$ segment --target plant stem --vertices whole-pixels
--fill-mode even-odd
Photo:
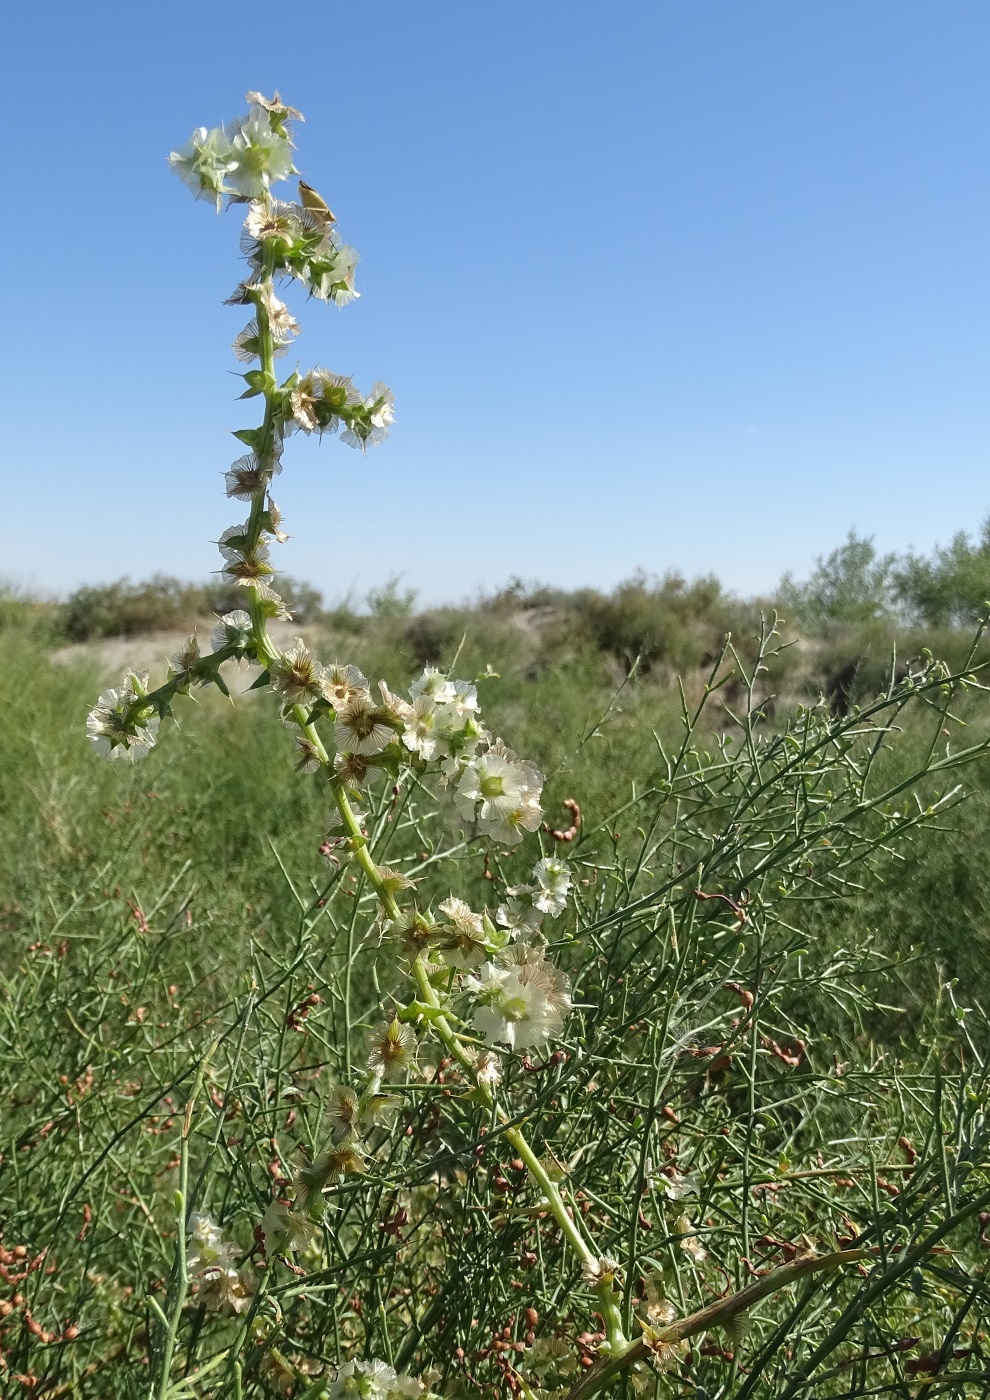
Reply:
[[[179,1187],[175,1194],[176,1250],[173,1271],[174,1290],[168,1317],[156,1400],[165,1400],[170,1387],[170,1379],[182,1313],[188,1293],[189,1286],[186,1243],[188,1201],[189,1145],[195,1101],[202,1084],[206,1065],[217,1045],[213,1042],[200,1064],[185,1108],[180,1144],[180,1172]]]
[[[582,1231],[568,1210],[558,1188],[518,1127],[505,1128],[504,1134],[545,1196],[548,1209],[559,1225],[563,1234],[585,1269],[594,1272],[598,1267],[598,1257],[586,1240]],[[367,839],[361,831],[348,799],[342,788],[338,786],[335,792],[336,801],[356,858],[375,889],[384,910],[391,919],[399,919],[400,912],[393,895],[385,887],[384,881],[368,850]],[[505,1115],[498,1107],[490,1086],[479,1082],[474,1061],[443,1014],[431,1018],[430,1024],[449,1052],[469,1077],[484,1103],[504,1121]],[[619,1297],[610,1279],[598,1282],[596,1289],[608,1340],[614,1354],[621,1354],[628,1346],[622,1327]],[[421,955],[416,955],[411,970],[422,1002],[439,1012],[442,1004],[430,980],[426,965]]]

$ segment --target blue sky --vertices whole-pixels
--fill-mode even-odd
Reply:
[[[399,574],[428,601],[460,598],[517,574],[558,584],[610,586],[636,569],[718,573],[740,592],[768,589],[785,569],[801,574],[853,526],[885,548],[923,547],[977,525],[989,508],[988,292],[990,288],[990,9],[984,0],[598,0],[324,0],[318,5],[203,2],[57,4],[7,11],[5,85],[25,134],[7,148],[13,186],[3,230],[11,309],[4,345],[6,555],[0,573],[47,591],[159,570],[199,579],[218,566],[213,540],[240,510],[223,496],[222,473],[238,450],[226,430],[254,422],[255,404],[239,404],[230,344],[244,313],[221,303],[239,279],[237,211],[218,218],[169,173],[165,157],[197,127],[241,113],[245,89],[276,89],[304,111],[297,164],[335,209],[343,236],[360,250],[360,301],[341,311],[300,303],[299,359],[394,386],[398,418],[390,441],[364,458],[333,441],[291,440],[276,495],[293,537],[277,562],[337,598]]]

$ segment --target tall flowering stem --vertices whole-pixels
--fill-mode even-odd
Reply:
[[[319,662],[302,640],[282,651],[271,636],[269,621],[291,617],[276,589],[270,547],[286,539],[271,491],[289,435],[338,434],[346,445],[364,451],[385,439],[393,419],[393,396],[382,382],[363,396],[349,378],[316,368],[278,378],[276,364],[300,329],[279,291],[298,282],[312,299],[344,305],[355,299],[356,254],[337,236],[335,216],[318,193],[300,180],[298,201],[278,199],[272,189],[295,173],[291,132],[301,115],[279,99],[248,93],[249,113],[224,128],[200,129],[169,161],[198,199],[247,207],[241,243],[249,269],[228,304],[250,308],[253,317],[233,342],[234,353],[245,365],[243,399],[262,398],[262,422],[234,433],[245,452],[226,472],[227,495],[249,506],[247,520],[226,529],[219,540],[224,581],[244,591],[245,605],[220,617],[204,654],[195,635],[172,657],[165,683],[150,690],[146,678],[129,675],[118,690],[105,692],[88,718],[89,737],[98,755],[135,761],[150,752],[176,698],[196,686],[226,688],[221,669],[227,660],[246,660],[262,668],[254,687],[270,686],[283,723],[295,737],[299,771],[314,774],[332,801],[332,823],[378,899],[378,924],[405,960],[414,993],[373,1035],[362,1084],[339,1086],[326,1108],[330,1129],[327,1146],[300,1167],[290,1198],[275,1197],[258,1228],[269,1262],[308,1245],[327,1193],[346,1175],[360,1175],[376,1151],[391,1084],[413,1068],[419,1039],[435,1035],[526,1170],[598,1300],[610,1357],[621,1357],[631,1346],[623,1331],[615,1264],[601,1255],[499,1094],[501,1056],[544,1044],[560,1032],[571,1005],[568,979],[549,959],[542,924],[565,911],[571,883],[566,864],[551,857],[536,859],[529,882],[505,888],[493,917],[452,893],[435,910],[412,901],[413,880],[376,862],[357,803],[376,782],[414,780],[477,842],[515,851],[542,826],[542,774],[484,728],[475,685],[428,667],[402,699],[381,682],[377,694],[355,665]],[[197,1216],[195,1296],[210,1309],[254,1316],[258,1300],[215,1223]],[[421,1391],[383,1363],[345,1362],[328,1396],[374,1385],[385,1400]],[[167,1393],[177,1327],[190,1278],[180,1240],[177,1302],[170,1318],[158,1393]]]

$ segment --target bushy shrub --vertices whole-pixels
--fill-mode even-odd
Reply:
[[[69,641],[80,642],[103,637],[134,636],[155,631],[190,630],[196,623],[212,614],[223,614],[243,604],[243,590],[218,578],[202,585],[186,582],[160,573],[143,582],[134,583],[127,577],[105,585],[84,586],[73,592],[60,609],[61,629]],[[279,580],[282,596],[297,622],[307,624],[318,620],[322,609],[322,594],[312,586],[284,576]]]
[[[958,532],[948,546],[937,546],[929,558],[910,554],[897,564],[893,576],[897,596],[916,618],[933,627],[962,626],[971,628],[984,613],[990,593],[990,515],[973,542],[965,532]]]

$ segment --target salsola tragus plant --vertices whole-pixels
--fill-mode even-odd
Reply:
[[[163,1294],[149,1293],[152,1394],[164,1397],[290,1393],[318,1400],[339,1396],[676,1394],[703,1397],[908,1394],[920,1378],[941,1393],[990,1393],[980,1326],[985,1313],[981,1212],[990,1209],[984,1054],[976,1019],[947,994],[924,1043],[906,1057],[876,1044],[893,976],[865,929],[855,947],[815,946],[808,930],[816,904],[845,897],[879,853],[897,849],[960,798],[942,777],[987,752],[983,743],[952,749],[953,705],[981,687],[928,661],[862,711],[837,721],[815,706],[767,729],[762,683],[778,647],[770,626],[749,672],[727,642],[673,752],[659,745],[622,811],[602,821],[555,831],[542,819],[543,776],[484,725],[475,682],[428,668],[402,697],[346,660],[320,661],[301,639],[282,652],[268,623],[285,617],[270,550],[284,535],[271,491],[291,434],[335,434],[362,452],[388,435],[394,400],[382,383],[363,396],[347,377],[320,369],[276,373],[300,326],[280,295],[296,281],[317,301],[352,301],[356,254],[338,239],[334,213],[307,183],[292,202],[271,191],[294,174],[291,107],[250,93],[249,114],[224,129],[198,130],[171,165],[199,198],[243,207],[247,274],[229,300],[252,314],[233,344],[262,421],[235,434],[246,451],[227,471],[227,493],[248,511],[220,537],[224,580],[244,589],[244,606],[220,618],[205,654],[192,636],[156,689],[136,674],[101,696],[87,723],[94,751],[111,759],[147,756],[177,700],[199,685],[225,689],[223,663],[248,662],[326,799],[325,876],[299,903],[299,939],[279,974],[203,1047],[184,1077],[171,1273]],[[259,1048],[253,1118],[241,1060],[249,1023],[320,947],[330,960],[328,1013],[315,1055],[286,1050],[286,1030],[317,1027],[321,997],[298,1000]],[[732,668],[743,680],[744,706],[714,733],[703,724]],[[914,763],[898,758],[897,735],[919,710],[932,726]],[[216,1114],[199,1106],[209,1084]]]

